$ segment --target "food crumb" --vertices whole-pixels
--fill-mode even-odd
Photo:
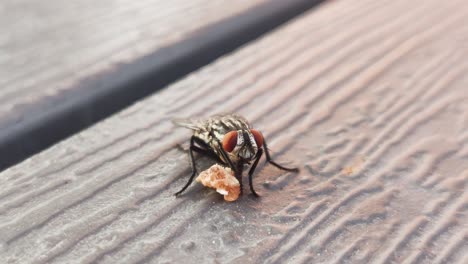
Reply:
[[[219,164],[215,164],[208,169],[200,173],[200,175],[196,179],[196,181],[202,183],[204,186],[216,189],[217,192],[223,195],[226,201],[233,201],[237,200],[240,194],[240,184],[238,180],[234,177],[234,173],[230,168],[221,166]]]

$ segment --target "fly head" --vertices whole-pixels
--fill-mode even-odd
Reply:
[[[246,128],[241,130],[237,130],[231,131],[225,134],[223,140],[223,149],[227,152],[235,157],[248,163],[254,159],[257,154],[259,148],[261,148],[263,144],[263,138],[262,134],[258,131],[253,129],[247,130]]]

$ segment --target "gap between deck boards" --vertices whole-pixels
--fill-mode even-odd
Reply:
[[[218,23],[205,27],[192,36],[170,46],[157,50],[152,54],[123,65],[112,71],[93,76],[83,81],[76,87],[56,96],[49,100],[42,101],[32,106],[25,114],[25,119],[8,126],[0,131],[0,171],[19,162],[84,129],[160,89],[209,63],[218,58],[255,39],[323,2],[325,0],[293,0],[289,1],[273,0],[248,10],[242,14],[222,20]],[[58,104],[51,109],[51,101],[59,102],[65,100],[65,104]]]

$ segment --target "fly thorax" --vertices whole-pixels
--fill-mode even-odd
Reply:
[[[233,154],[243,159],[248,160],[252,160],[255,156],[258,150],[258,147],[256,143],[255,139],[253,135],[250,131],[246,130],[238,130],[237,133],[237,142],[236,146],[233,151]]]

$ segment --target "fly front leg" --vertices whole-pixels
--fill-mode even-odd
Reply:
[[[239,170],[238,171],[238,167],[236,167],[229,157],[229,156],[225,150],[223,148],[221,142],[217,139],[212,130],[210,130],[209,133],[216,142],[218,146],[219,151],[222,157],[226,162],[229,167],[233,170],[235,175],[237,175]],[[240,170],[240,173],[242,173],[242,170]]]
[[[226,152],[222,146],[221,142],[216,138],[212,130],[209,131],[209,132],[211,136],[216,142],[218,146],[219,151],[222,157],[233,171],[236,178],[239,182],[240,186],[240,195],[242,195],[243,191],[242,175],[244,162],[240,161],[238,161],[235,165],[229,157],[228,153]]]
[[[243,186],[242,175],[244,163],[241,161],[240,160],[237,164],[237,167],[235,172],[235,176],[238,181],[239,181],[240,187],[240,195],[244,194],[243,193]]]
[[[299,169],[297,168],[288,168],[281,165],[280,165],[274,161],[272,159],[269,152],[266,141],[264,139],[263,144],[264,148],[267,162],[268,162],[274,166],[282,170],[292,172],[299,172]]]
[[[253,173],[254,173],[258,163],[263,153],[263,150],[261,149],[259,149],[256,155],[256,158],[249,171],[249,181],[250,189],[254,196],[259,197],[259,196],[254,189],[253,184],[253,178],[252,180]]]
[[[225,162],[212,150],[208,144],[207,144],[202,140],[196,137],[194,139],[194,143],[195,143],[202,147],[201,148],[196,146],[197,145],[193,145],[193,150],[212,159],[213,160],[223,165],[227,165],[226,162]]]
[[[189,158],[192,170],[192,175],[191,175],[189,180],[186,184],[179,192],[175,193],[176,196],[180,195],[183,192],[190,186],[193,181],[194,178],[197,173],[195,161],[193,154],[193,152],[196,152],[213,160],[223,165],[227,165],[221,158],[217,156],[215,152],[209,147],[209,145],[199,138],[195,136],[192,136],[190,141],[189,154]],[[199,146],[195,145],[198,144]],[[233,171],[235,171],[234,168]]]

